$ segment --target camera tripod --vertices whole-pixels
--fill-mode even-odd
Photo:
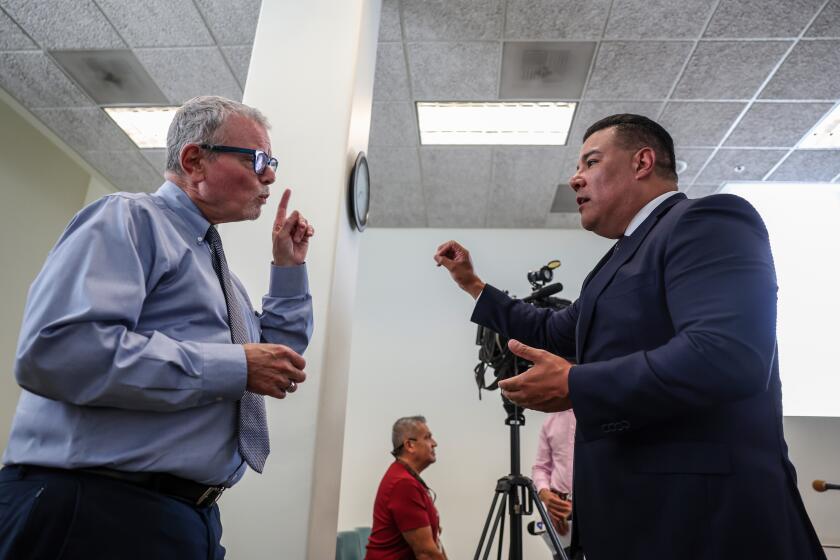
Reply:
[[[510,519],[510,539],[508,560],[522,560],[522,515],[532,515],[535,505],[546,528],[554,560],[568,560],[552,523],[531,479],[522,475],[520,471],[520,448],[519,427],[525,424],[525,418],[521,408],[502,397],[507,416],[505,422],[510,428],[511,473],[497,481],[495,492],[482,532],[475,556],[475,560],[487,560],[493,546],[493,542],[497,532],[499,536],[497,551],[497,559],[501,560],[503,547],[505,523],[505,508]]]

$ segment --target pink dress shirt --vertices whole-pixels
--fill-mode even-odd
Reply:
[[[538,447],[535,462],[532,469],[532,478],[538,492],[546,488],[563,493],[571,493],[576,419],[572,410],[551,413],[544,422],[540,430]]]

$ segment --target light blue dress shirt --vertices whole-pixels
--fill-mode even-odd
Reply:
[[[3,462],[71,468],[104,467],[126,471],[165,472],[202,483],[231,485],[240,479],[246,467],[236,447],[237,402],[245,391],[247,371],[243,346],[232,344],[223,292],[212,265],[210,248],[203,238],[210,224],[186,194],[168,181],[154,194],[117,193],[100,199],[77,214],[54,247],[29,292],[17,351],[15,373],[22,390]],[[313,327],[312,308],[305,265],[293,267],[271,267],[270,291],[263,299],[263,313],[245,313],[251,340],[285,344],[301,354],[309,342]],[[240,280],[233,279],[242,310],[254,309]]]

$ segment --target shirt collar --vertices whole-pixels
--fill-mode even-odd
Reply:
[[[155,195],[161,198],[166,205],[179,216],[185,220],[194,231],[198,241],[203,241],[205,235],[208,229],[211,225],[188,195],[177,185],[170,181],[165,181],[163,185],[158,189]]]
[[[624,237],[629,237],[659,205],[662,202],[674,195],[678,194],[679,191],[673,190],[662,194],[648,202],[645,206],[643,206],[630,222],[624,233]]]

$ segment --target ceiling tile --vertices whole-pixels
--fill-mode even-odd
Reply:
[[[371,146],[367,154],[370,170],[370,175],[382,182],[406,182],[417,183],[421,181],[418,149],[414,147],[397,148],[378,146]]]
[[[717,146],[747,103],[729,102],[669,102],[666,106],[660,119],[660,124],[667,129],[674,139],[675,146],[684,147]]]
[[[194,0],[216,40],[219,45],[248,45],[253,43],[259,14],[260,14],[261,0]]]
[[[508,0],[506,17],[505,38],[516,40],[597,39],[601,37],[611,0],[590,0],[583,2],[572,0]]]
[[[699,36],[714,3],[707,0],[682,0],[678,3],[671,0],[614,0],[612,6],[604,38],[613,39],[678,38],[695,38]]]
[[[680,148],[675,150],[675,156],[677,160],[681,160],[685,162],[686,166],[685,170],[678,174],[679,185],[688,185],[692,183],[701,169],[714,150],[710,148]]]
[[[586,99],[630,99],[641,100],[664,99],[672,86],[691,49],[692,44],[688,42],[669,42],[643,41],[630,43],[624,42],[602,42],[596,58],[595,66],[585,93]]]
[[[687,197],[691,199],[701,198],[718,192],[723,185],[720,183],[708,183],[704,184],[693,184],[686,192]]]
[[[240,101],[242,97],[242,91],[217,47],[199,47],[194,48],[148,49],[135,49],[135,54],[171,102],[179,105],[193,97],[201,95],[217,95]]]
[[[132,47],[208,46],[215,44],[200,14],[191,0],[133,0],[129,2],[122,0],[97,0],[98,5],[126,42]]]
[[[107,115],[103,110],[97,107],[87,108],[37,109],[32,112],[71,147],[79,152],[93,151],[124,150],[131,150],[135,148],[134,144],[128,137]]]
[[[149,162],[158,173],[162,176],[166,167],[166,161],[167,149],[141,149],[140,151],[142,156]]]
[[[0,53],[0,85],[18,100],[22,104],[29,108],[88,106],[94,103],[41,51],[32,52],[8,52]]]
[[[37,49],[38,47],[23,31],[19,26],[0,9],[0,50],[14,50]]]
[[[583,136],[588,127],[601,119],[612,115],[625,113],[638,114],[656,120],[660,109],[663,105],[663,102],[620,101],[616,102],[604,101],[591,101],[585,100],[578,105],[567,144],[573,157],[568,163],[569,167],[566,171],[569,175],[573,171],[579,150],[583,142]]]
[[[798,36],[822,4],[824,0],[790,0],[769,2],[765,0],[722,0],[713,16],[705,34],[706,37],[751,38],[792,37]]]
[[[833,107],[833,103],[764,103],[758,102],[753,104],[727,139],[724,145],[735,147],[792,147]]]
[[[369,145],[388,146],[394,147],[405,146],[417,146],[419,142],[419,134],[417,130],[416,114],[413,104],[408,102],[372,102],[371,125],[369,139]]]
[[[492,148],[460,147],[435,148],[425,147],[420,149],[421,164],[429,227],[484,227],[487,210],[487,203],[490,179]]]
[[[390,101],[401,100],[409,100],[410,98],[404,52],[402,43],[380,43],[377,50],[377,54],[373,95],[374,100]]]
[[[546,228],[566,229],[582,229],[580,215],[577,213],[549,213],[544,224]]]
[[[799,42],[762,92],[761,99],[819,99],[834,100],[840,98],[840,74],[837,70],[840,66],[840,41],[816,40]]]
[[[383,0],[381,8],[379,33],[378,42],[395,41],[401,41],[402,37],[399,8],[399,0]]]
[[[498,86],[501,51],[501,44],[497,42],[485,43],[416,43],[407,45],[410,74],[415,100],[492,100],[498,98]]]
[[[840,0],[831,0],[825,7],[805,34],[806,37],[840,37]]]
[[[761,180],[766,174],[788,151],[785,150],[720,149],[696,179],[697,184],[707,184],[718,183],[722,181],[754,181]]]
[[[252,46],[235,46],[221,47],[224,56],[232,69],[240,87],[244,89],[249,68],[252,50]]]
[[[502,0],[426,0],[422,2],[411,1],[403,3],[403,21],[406,41],[456,40],[460,41],[479,40],[501,40],[504,11],[504,6]]]
[[[487,208],[486,227],[543,227],[559,182],[565,182],[561,168],[561,163],[564,159],[564,148],[511,147],[497,148],[493,149],[492,180]]]
[[[163,182],[163,177],[153,169],[149,163],[140,153],[138,149],[122,151],[97,151],[83,152],[82,156],[109,179],[118,189],[133,192],[154,192]]]
[[[371,181],[371,206],[369,219],[372,227],[426,227],[426,211],[420,176],[418,148],[390,148],[371,146],[368,153]]]
[[[797,150],[791,153],[772,174],[768,180],[773,181],[822,181],[829,182],[840,173],[840,150]]]
[[[751,99],[759,88],[792,43],[788,41],[700,41],[671,97],[678,99]]]
[[[125,48],[125,44],[103,14],[91,0],[37,2],[26,0],[4,0],[3,8],[21,27],[45,49],[94,49]]]

